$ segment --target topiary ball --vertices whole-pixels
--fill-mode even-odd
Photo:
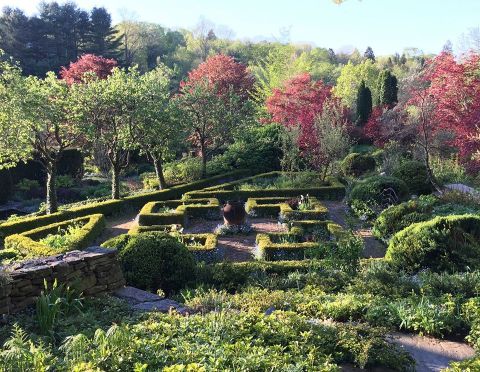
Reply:
[[[126,238],[119,238],[120,245],[125,243],[124,239],[128,240],[119,253],[119,258],[123,268],[125,278],[128,284],[140,288],[155,291],[160,288],[167,294],[179,289],[192,280],[192,275],[195,271],[195,263],[193,255],[189,252],[185,245],[181,243],[174,237],[162,232],[148,232],[130,236]]]
[[[409,189],[412,194],[422,195],[423,194],[428,194],[432,192],[432,186],[429,180],[426,168],[424,164],[418,161],[410,160],[408,161],[404,161],[393,170],[393,176],[397,177],[407,183]]]
[[[405,182],[395,177],[383,176],[372,176],[356,184],[350,193],[349,200],[359,200],[366,203],[391,204],[404,200],[408,195],[408,188]]]
[[[342,172],[347,176],[354,177],[358,177],[368,172],[375,170],[376,163],[374,158],[372,156],[358,153],[351,153],[345,157],[341,164]]]
[[[480,216],[476,215],[456,215],[458,216],[437,217],[429,221],[416,223],[407,227],[394,235],[390,241],[385,258],[390,261],[398,267],[410,272],[415,272],[422,269],[428,268],[436,272],[446,271],[450,272],[480,269]]]

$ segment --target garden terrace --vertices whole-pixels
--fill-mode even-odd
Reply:
[[[301,195],[308,195],[327,200],[337,200],[342,199],[345,195],[345,186],[337,180],[333,178],[329,178],[326,185],[316,185],[306,184],[294,187],[282,188],[269,188],[267,187],[242,190],[238,189],[241,185],[248,184],[255,185],[256,181],[274,180],[283,177],[290,177],[293,173],[277,172],[273,172],[265,173],[212,187],[205,188],[199,191],[186,192],[185,198],[216,198],[223,202],[227,200],[241,200],[245,201],[249,198],[278,197],[285,197],[289,198]],[[298,175],[303,174],[299,171]]]

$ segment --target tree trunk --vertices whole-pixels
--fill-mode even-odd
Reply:
[[[165,178],[164,176],[162,164],[162,160],[158,158],[152,156],[153,160],[154,166],[157,179],[159,183],[159,190],[165,189],[167,185],[166,184]]]
[[[432,170],[431,171],[430,160],[429,151],[427,146],[425,146],[424,151],[424,157],[425,165],[427,173],[427,178],[428,176],[429,181],[433,186],[437,192],[442,193],[442,190],[436,181],[435,177]]]
[[[46,210],[47,214],[55,213],[58,209],[58,205],[56,189],[56,184],[57,168],[56,161],[51,162],[53,163],[47,165],[47,173],[46,196]]]
[[[112,168],[112,183],[111,198],[114,199],[120,199],[120,171],[118,165],[113,165]]]
[[[206,163],[207,165],[206,153],[204,144],[202,142],[201,149],[202,167],[201,173],[201,177],[202,179],[206,178]]]

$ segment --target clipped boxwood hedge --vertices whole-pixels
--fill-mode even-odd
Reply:
[[[248,198],[245,204],[245,209],[248,214],[253,217],[270,217],[277,218],[280,212],[281,206],[290,199],[286,197],[266,197],[264,198]]]
[[[149,202],[142,208],[139,214],[139,225],[142,226],[178,224],[182,226],[186,224],[188,218],[196,218],[200,217],[208,219],[216,219],[220,217],[220,205],[218,200],[214,198],[207,199],[199,199],[177,200],[173,200],[161,202]],[[156,212],[160,207],[175,208],[173,212]]]
[[[473,270],[480,268],[480,215],[461,215],[457,216],[437,217],[429,221],[416,223],[395,234],[390,241],[385,258],[404,270],[414,272],[425,268],[429,268],[434,271],[464,271],[468,269]]]
[[[265,233],[257,234],[256,241],[257,246],[256,247],[255,256],[257,259],[269,261],[288,260],[303,260],[305,257],[305,249],[315,249],[319,247],[319,242],[302,242],[301,239],[302,235],[295,233]],[[278,242],[283,239],[287,240],[292,242]]]
[[[11,234],[17,234],[39,227],[79,217],[87,216],[93,214],[103,214],[107,216],[118,213],[128,208],[135,209],[140,208],[148,202],[167,200],[181,197],[185,193],[190,191],[204,188],[220,182],[230,181],[251,174],[251,170],[236,170],[231,172],[186,184],[176,186],[166,189],[147,193],[143,193],[126,197],[120,200],[108,200],[79,206],[47,215],[36,215],[5,222],[0,225],[0,241]]]
[[[197,261],[202,262],[211,263],[221,261],[223,257],[223,250],[218,247],[218,238],[216,234],[210,233],[205,233],[203,234],[178,234],[174,235],[181,241],[194,256]]]
[[[36,257],[53,255],[73,250],[80,250],[88,247],[93,241],[97,237],[101,234],[105,226],[105,217],[101,214],[87,216],[48,225],[24,232],[20,234],[9,235],[5,240],[5,249],[9,249],[14,250],[28,257]],[[57,234],[61,229],[65,229],[76,224],[83,224],[75,234],[74,238],[70,240],[68,244],[60,250],[52,248],[44,244],[37,241],[51,234]]]
[[[128,232],[129,235],[145,232],[157,231],[171,233],[169,232],[174,232],[179,231],[182,227],[181,225],[177,224],[169,224],[167,225],[160,225],[142,226],[138,226],[138,225],[131,228]]]
[[[328,216],[328,210],[317,198],[313,197],[309,197],[310,202],[313,209],[311,210],[294,210],[290,205],[285,203],[280,205],[280,216],[281,220],[285,221],[302,220],[325,220]]]

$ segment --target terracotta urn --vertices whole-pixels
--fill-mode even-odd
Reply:
[[[243,202],[235,201],[227,201],[223,208],[224,223],[227,225],[241,225],[245,223],[246,213]]]

